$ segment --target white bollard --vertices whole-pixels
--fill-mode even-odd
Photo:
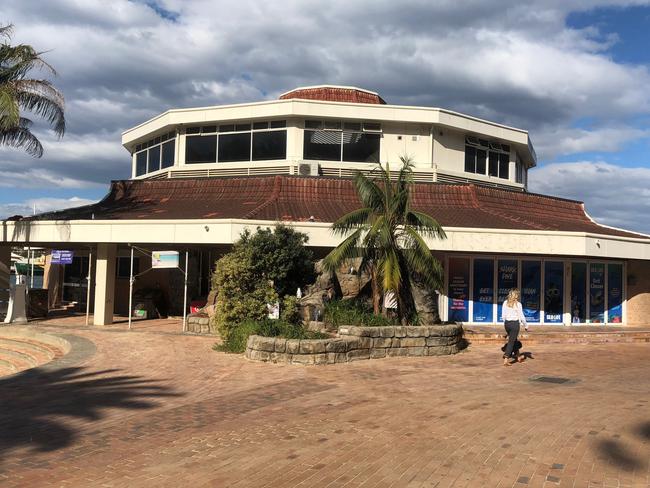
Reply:
[[[9,303],[6,317],[5,318],[4,323],[27,323],[26,310],[26,284],[17,284],[11,286],[10,292]]]

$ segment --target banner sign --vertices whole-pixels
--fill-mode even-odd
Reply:
[[[473,297],[473,321],[479,323],[493,323],[494,282],[494,260],[490,259],[474,259],[474,266]]]
[[[604,323],[605,299],[604,279],[605,271],[605,266],[601,263],[592,263],[590,266],[589,289],[590,297],[590,309],[589,318],[592,323]]]
[[[540,322],[540,309],[541,287],[541,262],[537,261],[523,261],[522,266],[521,299],[524,315],[527,321],[533,323]]]
[[[162,268],[175,268],[179,267],[179,253],[176,251],[153,251],[152,254],[152,267],[157,269]]]
[[[502,309],[503,303],[506,299],[510,290],[517,287],[518,279],[518,262],[515,260],[498,260],[498,268],[497,285],[498,289],[497,302],[497,314],[498,320],[502,320]]]
[[[448,320],[458,322],[467,322],[469,318],[469,259],[461,258],[449,258],[449,279],[448,302]]]
[[[51,264],[60,264],[64,265],[68,264],[72,264],[74,253],[72,250],[52,250],[51,255]]]
[[[544,321],[547,323],[563,323],[563,300],[564,262],[545,262],[545,269],[544,292]]]
[[[608,308],[607,321],[610,323],[622,323],[622,297],[623,273],[621,264],[608,264]]]

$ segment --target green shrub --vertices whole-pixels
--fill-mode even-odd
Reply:
[[[400,325],[396,319],[374,314],[370,305],[358,300],[335,300],[325,304],[323,318],[325,323],[330,326],[337,327],[348,325],[361,326],[381,326]]]
[[[300,311],[299,303],[298,299],[294,296],[285,296],[282,301],[280,311],[280,318],[281,320],[290,324],[302,325],[303,321]]]
[[[290,339],[319,339],[331,337],[329,335],[318,332],[306,330],[302,324],[289,323],[283,320],[275,320],[267,318],[259,321],[251,320],[246,320],[235,326],[230,328],[230,332],[227,337],[223,339],[223,343],[213,346],[215,350],[234,353],[242,353],[245,351],[248,338],[251,335],[258,335],[266,337],[280,337]]]
[[[260,326],[259,322],[251,320],[247,320],[234,327],[229,328],[230,332],[223,340],[222,344],[218,344],[214,346],[214,349],[220,351],[234,353],[243,353],[246,348],[246,344],[249,336],[257,334]]]

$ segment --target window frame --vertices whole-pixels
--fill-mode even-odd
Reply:
[[[303,148],[302,155],[304,161],[317,161],[321,160],[330,162],[370,164],[380,162],[381,146],[381,139],[383,139],[383,128],[381,122],[372,121],[341,119],[305,119],[302,124],[303,138]],[[317,131],[330,132],[337,132],[341,133],[340,142],[339,159],[335,160],[327,160],[320,158],[307,158],[305,155],[305,148],[304,141],[306,132],[319,132]],[[377,162],[359,161],[350,161],[343,158],[345,144],[344,139],[344,133],[359,134],[379,134],[378,138],[379,144]],[[353,125],[358,125],[358,129],[349,127]]]
[[[510,167],[511,149],[510,145],[488,140],[482,139],[476,136],[465,135],[465,149],[464,172],[474,174],[485,176],[489,178],[497,178],[505,180],[510,180]],[[474,171],[469,171],[468,166],[467,151],[468,147],[472,147],[474,151],[473,162]],[[485,167],[483,172],[478,172],[478,159],[479,151],[485,152]],[[507,164],[503,165],[502,156],[507,155]],[[496,167],[494,172],[492,166],[492,160]],[[505,175],[500,171],[505,167]]]
[[[221,124],[215,123],[211,125],[195,126],[187,127],[185,135],[185,165],[208,164],[219,164],[256,163],[262,161],[276,161],[286,159],[287,149],[287,124],[286,119],[278,120],[269,120],[262,120],[236,121]],[[280,132],[285,131],[284,146],[284,157],[272,159],[253,159],[253,142],[256,133],[261,133]],[[219,154],[220,140],[222,135],[234,135],[237,134],[249,134],[249,148],[247,160],[220,161]],[[216,136],[215,153],[215,161],[208,161],[192,162],[187,159],[187,143],[188,139],[203,136]],[[215,127],[215,131],[204,131],[204,129]],[[255,125],[266,124],[266,127],[261,127],[255,128]],[[242,126],[247,126],[246,130]],[[193,133],[188,133],[189,129]]]

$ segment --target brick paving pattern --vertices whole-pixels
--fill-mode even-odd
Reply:
[[[452,357],[393,358],[322,367],[263,364],[211,350],[214,338],[146,331],[102,330],[46,327],[41,330],[79,336],[69,360],[0,379],[0,487],[227,487],[646,487],[650,485],[650,350],[649,344],[570,345],[540,344],[528,347],[534,358],[507,368],[501,365],[500,350],[493,345],[473,346],[467,351]],[[570,379],[566,383],[530,381],[542,377]]]

